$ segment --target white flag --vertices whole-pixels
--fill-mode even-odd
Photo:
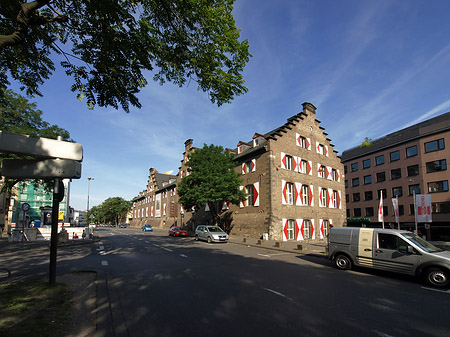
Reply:
[[[383,193],[384,192],[380,191],[380,200],[378,212],[378,221],[380,222],[384,222],[383,205]]]
[[[399,220],[399,212],[398,199],[396,198],[392,198],[393,207],[396,221],[398,224]]]

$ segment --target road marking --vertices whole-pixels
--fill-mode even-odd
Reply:
[[[257,255],[265,257],[281,256],[282,255],[292,255],[289,253],[278,253],[274,254],[257,254]]]
[[[182,254],[178,254],[180,255],[180,257],[186,258],[189,256]]]
[[[174,251],[168,248],[162,247],[161,248],[163,249],[170,252],[172,252]]]
[[[98,242],[99,245],[103,245],[103,242],[101,241]]]
[[[99,249],[103,250],[104,248],[104,246],[102,245],[98,247],[100,248]]]
[[[394,337],[394,336],[381,332],[376,330],[372,330],[372,332],[376,333],[378,336],[385,337]]]
[[[153,246],[158,247],[160,246],[157,244],[153,244]]]
[[[100,263],[104,266],[108,266],[108,261],[104,260]]]
[[[106,252],[104,251],[100,251],[100,255],[106,255]]]
[[[149,241],[145,241],[145,243],[149,244],[150,242]]]
[[[444,293],[449,293],[450,295],[450,289],[448,290],[443,290],[432,288],[424,287],[420,287],[423,289],[432,291]]]
[[[285,295],[277,291],[267,288],[262,288],[265,290],[279,296],[287,299],[292,301],[293,299],[288,297]]]

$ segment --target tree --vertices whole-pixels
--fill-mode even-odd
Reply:
[[[223,147],[213,145],[207,146],[206,143],[202,149],[196,149],[190,156],[186,164],[190,169],[190,174],[182,179],[177,188],[179,197],[179,201],[186,210],[194,207],[199,208],[208,205],[215,223],[225,201],[233,204],[238,205],[240,201],[245,199],[246,195],[240,188],[241,181],[238,173],[234,170],[235,166],[233,159],[233,154],[229,152],[224,152]]]
[[[55,125],[52,125],[42,119],[42,111],[37,109],[36,103],[31,103],[24,97],[15,93],[11,90],[6,90],[0,89],[1,94],[0,97],[0,130],[13,133],[24,134],[36,137],[42,137],[56,139],[59,135],[64,140],[70,140],[70,135],[68,131]],[[9,204],[13,187],[21,180],[15,179],[2,179],[0,185],[0,193],[5,193],[3,209]],[[36,186],[41,185],[48,190],[52,190],[53,186],[52,181],[40,179],[30,180]],[[18,158],[29,159],[34,159],[33,157],[4,153],[0,152],[0,161],[4,159],[14,159]],[[7,213],[5,211],[5,223],[7,223]]]
[[[372,139],[369,137],[365,137],[365,140],[363,141],[359,147],[362,148],[368,147],[372,145]]]
[[[94,215],[94,219],[96,223],[103,222],[111,222],[117,225],[121,219],[125,218],[132,205],[132,201],[127,201],[120,197],[114,197],[106,199],[102,204],[97,206],[91,207],[90,214]]]
[[[192,81],[198,82],[198,89],[208,93],[211,101],[219,105],[231,102],[234,96],[247,92],[242,75],[243,70],[250,57],[248,41],[239,41],[240,34],[232,15],[234,0],[151,0],[133,1],[113,0],[107,1],[69,0],[1,0],[0,5],[0,88],[10,85],[7,70],[12,79],[19,82],[29,95],[41,95],[39,87],[56,70],[52,56],[60,55],[63,60],[61,64],[67,75],[73,78],[72,92],[77,92],[79,100],[85,98],[89,107],[100,106],[113,106],[116,110],[120,106],[129,113],[129,104],[140,108],[141,104],[136,95],[147,83],[145,72],[152,71],[154,80],[162,84],[167,81],[182,86]]]

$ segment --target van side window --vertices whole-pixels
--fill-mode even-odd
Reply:
[[[378,236],[378,245],[380,249],[399,250],[401,248],[406,251],[407,243],[396,235],[389,234],[379,233]]]

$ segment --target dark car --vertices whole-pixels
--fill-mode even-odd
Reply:
[[[171,227],[169,230],[169,236],[178,237],[188,237],[189,235],[187,231],[178,227]]]
[[[119,224],[119,228],[127,228],[128,226],[128,224],[122,223],[123,224]]]

